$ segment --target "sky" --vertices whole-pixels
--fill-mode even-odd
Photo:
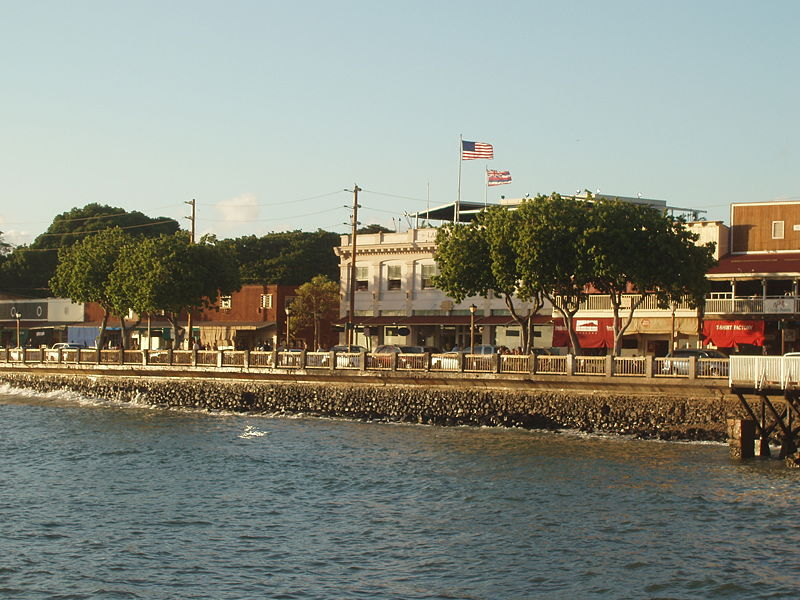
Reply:
[[[670,205],[705,210],[708,219],[729,221],[729,203],[800,199],[799,41],[800,3],[793,1],[528,1],[487,3],[471,1],[227,1],[0,0],[0,108],[0,230],[5,241],[25,244],[45,230],[57,214],[94,202],[177,219],[188,229],[189,201],[197,200],[197,233],[212,233],[221,238],[299,229],[348,232],[355,183],[361,188],[359,221],[406,229],[410,213],[456,200],[460,169],[462,201],[484,201],[486,168],[511,171],[512,183],[488,189],[488,200],[588,189],[606,194],[661,199]],[[459,162],[459,138],[493,144],[495,159]]]

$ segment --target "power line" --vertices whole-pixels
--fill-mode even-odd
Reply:
[[[304,202],[331,196],[342,193],[343,190],[336,190],[336,191],[310,197],[299,199],[279,202],[258,204],[246,203],[227,203],[220,205],[220,203],[212,204],[199,204],[204,206],[220,208],[233,207],[266,207],[279,206],[289,204],[295,204],[299,202]]]
[[[53,220],[50,224],[85,221],[93,219],[100,219],[128,215],[132,214],[123,210],[123,212],[117,213],[102,214],[86,217]],[[5,221],[1,224],[4,226],[9,225],[21,225],[41,223],[43,221],[25,221],[21,222]],[[155,208],[149,210],[160,210],[164,208],[170,208],[179,205],[170,205],[163,207]]]
[[[332,212],[340,209],[340,207],[335,207],[315,212],[298,215],[287,216],[283,216],[275,218],[263,219],[214,219],[198,218],[198,221],[211,222],[219,223],[220,222],[258,222],[281,221],[283,220],[300,218]]]

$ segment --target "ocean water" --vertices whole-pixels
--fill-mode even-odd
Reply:
[[[0,398],[0,598],[297,599],[746,598],[800,598],[800,474],[775,461],[730,461],[724,445],[667,443],[534,431],[437,427],[181,411],[92,400],[66,392],[42,395],[1,387]]]

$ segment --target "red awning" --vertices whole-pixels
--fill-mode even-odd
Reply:
[[[731,348],[743,344],[763,346],[764,342],[764,332],[765,322],[761,320],[737,320],[733,321],[721,320],[706,320],[703,324],[704,343],[714,345],[721,348]]]
[[[573,327],[582,348],[613,348],[614,343],[613,318],[585,318],[573,320]],[[554,319],[553,347],[570,347],[570,341],[567,329],[562,319]]]

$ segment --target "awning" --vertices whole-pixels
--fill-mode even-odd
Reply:
[[[704,344],[709,344],[722,348],[732,348],[744,344],[763,346],[765,322],[761,320],[737,320],[733,321],[719,320],[705,320],[703,326]]]
[[[672,317],[648,317],[636,318],[635,316],[630,325],[625,331],[625,335],[642,334],[662,334],[670,335],[672,332]],[[675,317],[675,334],[696,335],[698,331],[698,322],[696,317]]]
[[[582,348],[614,348],[613,318],[593,318],[591,319],[573,319],[573,327]],[[570,347],[570,340],[568,331],[562,319],[554,319],[555,323],[553,333],[553,339],[552,346],[557,347]]]

